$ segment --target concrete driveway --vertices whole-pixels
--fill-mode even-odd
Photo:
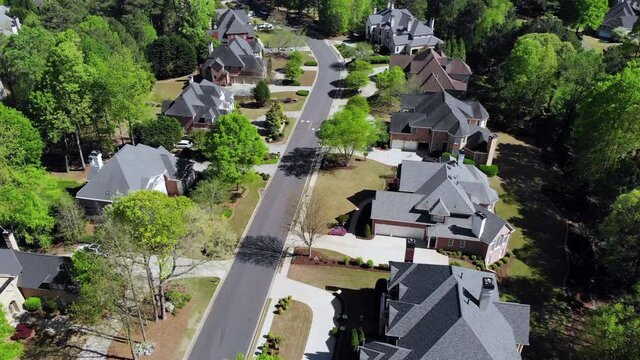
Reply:
[[[326,235],[317,240],[314,247],[327,249],[343,253],[353,258],[362,257],[365,261],[371,259],[376,265],[381,264],[385,264],[391,261],[404,261],[406,243],[406,239],[379,235],[370,240],[364,240],[356,238],[353,234],[348,233],[344,236],[336,236]],[[416,248],[414,255],[414,262],[418,263],[448,265],[448,257],[440,254],[431,249]]]
[[[423,159],[422,157],[418,156],[415,152],[403,151],[399,149],[392,149],[386,150],[374,149],[368,154],[367,158],[384,164],[390,166],[398,166],[401,162],[405,160],[409,160],[422,161]]]

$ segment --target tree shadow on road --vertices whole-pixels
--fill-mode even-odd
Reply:
[[[300,178],[309,175],[311,171],[311,167],[316,153],[316,148],[296,148],[282,157],[279,167],[280,170],[284,171],[286,176],[293,176]]]
[[[280,260],[284,255],[283,246],[284,248],[284,239],[279,239],[273,236],[247,236],[243,241],[237,254],[236,258],[240,261],[257,265],[269,267],[275,267],[279,264]]]

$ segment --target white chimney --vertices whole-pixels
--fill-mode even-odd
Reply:
[[[373,10],[373,14],[377,14],[377,7],[374,7]]]
[[[472,215],[472,232],[478,239],[482,236],[486,223],[486,215],[480,211],[476,211],[474,215]]]
[[[390,3],[390,9],[393,10],[394,8],[394,0],[391,0]]]
[[[434,30],[435,20],[434,18],[431,18],[429,22],[429,27],[433,30]]]
[[[208,47],[209,53],[213,52],[214,48],[213,43],[211,42],[209,42]]]
[[[462,166],[463,164],[464,166],[464,161],[465,157],[464,153],[459,153],[457,161],[458,161],[458,165]]]
[[[480,310],[486,310],[488,306],[491,301],[491,297],[495,286],[492,277],[483,277],[482,282],[482,286],[480,294],[479,305]]]
[[[390,18],[390,27],[393,32],[394,22],[395,22],[394,19],[394,15],[391,15]]]
[[[413,18],[410,17],[407,24],[407,31],[409,32],[411,29],[413,21]]]
[[[9,230],[3,229],[2,234],[4,240],[8,249],[19,251],[20,250],[15,239],[13,232]]]
[[[188,83],[190,84],[194,83],[194,77],[191,75],[189,75],[188,78]]]
[[[96,150],[92,151],[89,157],[90,163],[90,167],[88,176],[88,180],[91,180],[92,177],[95,176],[98,172],[103,166],[102,154],[99,151]]]

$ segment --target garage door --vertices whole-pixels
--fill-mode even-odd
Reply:
[[[375,231],[377,235],[384,235],[388,236],[410,238],[419,239],[423,239],[424,235],[424,228],[415,228],[399,226],[383,224],[375,224]]]
[[[415,141],[404,141],[404,145],[402,149],[405,151],[416,151],[417,149],[418,143]]]

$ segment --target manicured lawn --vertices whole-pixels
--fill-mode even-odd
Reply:
[[[352,289],[370,288],[374,288],[377,280],[383,278],[388,279],[390,273],[386,272],[378,272],[349,268],[345,267],[329,266],[301,265],[292,265],[288,273],[289,278],[323,289],[329,286]]]
[[[168,289],[175,288],[190,294],[191,299],[184,308],[177,311],[176,315],[169,314],[166,320],[161,320],[157,322],[149,321],[147,329],[147,336],[156,346],[156,350],[151,359],[182,359],[194,337],[198,326],[215,291],[220,279],[215,277],[195,277],[174,280],[168,284]],[[130,358],[130,352],[127,344],[117,340],[112,342],[109,351],[109,355],[114,358]],[[134,325],[134,339],[141,341],[142,337],[139,331],[139,326]]]
[[[317,71],[313,71],[309,70],[304,72],[302,76],[300,78],[300,85],[303,86],[312,86],[315,80]]]
[[[605,50],[611,47],[621,45],[617,43],[611,43],[601,40],[597,38],[586,35],[583,35],[582,38],[585,43],[595,51],[599,53],[601,53]]]
[[[325,256],[332,259],[342,261],[346,255],[346,254],[331,250],[327,249],[315,248],[313,249],[321,253]]]
[[[160,103],[164,100],[173,100],[182,90],[184,86],[186,81],[188,80],[188,76],[182,76],[184,77],[156,81],[153,87],[151,95],[152,100]]]
[[[232,230],[240,237],[244,231],[255,208],[259,200],[259,189],[264,188],[266,182],[258,175],[254,173],[246,174],[246,178],[241,185],[247,188],[242,198],[235,203],[229,205],[234,212],[229,220]]]
[[[291,32],[291,30],[285,29],[274,29],[273,31],[265,32],[260,32],[256,35],[261,39],[267,49],[272,46],[271,45],[274,39],[280,36],[284,36],[282,34],[287,32]],[[288,47],[298,47],[305,46],[306,44],[304,37],[300,37],[298,40],[288,44]]]
[[[282,314],[276,314],[270,329],[271,334],[282,337],[282,342],[279,354],[282,359],[302,359],[304,356],[304,352],[312,321],[313,313],[309,306],[296,300],[292,300],[288,309]]]
[[[319,196],[322,200],[324,213],[322,218],[328,223],[335,221],[336,217],[342,214],[348,213],[356,209],[357,204],[369,196],[373,195],[372,191],[385,189],[385,177],[393,174],[392,168],[372,160],[360,161],[353,159],[349,168],[326,171],[322,170],[319,174],[314,189],[313,196]],[[363,191],[369,191],[364,194]]]
[[[283,103],[283,111],[300,111],[302,108],[307,97],[298,95],[292,91],[286,91],[284,92],[275,92],[271,94],[273,99],[278,99],[293,98],[297,99],[297,102]],[[249,119],[254,120],[261,116],[266,114],[269,109],[268,105],[264,107],[258,108],[254,107],[253,99],[249,98],[240,98],[236,100],[241,104],[241,112],[249,118]]]

